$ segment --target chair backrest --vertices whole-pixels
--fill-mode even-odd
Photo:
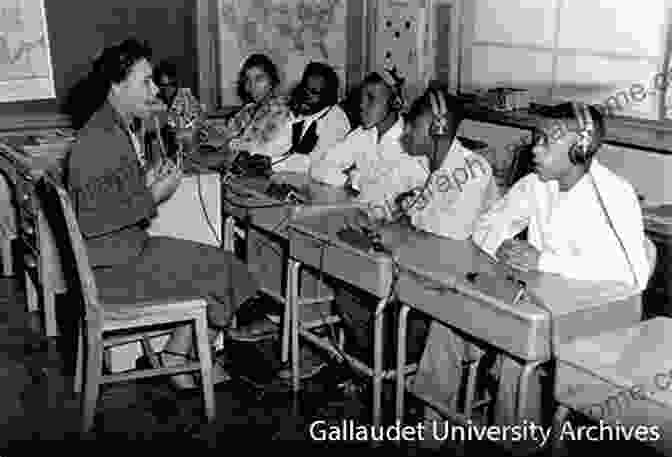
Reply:
[[[36,184],[36,192],[41,208],[54,235],[54,239],[61,261],[61,266],[68,289],[70,293],[69,298],[77,298],[79,308],[77,316],[83,316],[88,325],[100,324],[102,317],[102,309],[99,304],[97,288],[94,275],[88,259],[87,249],[67,192],[51,178],[45,177]]]

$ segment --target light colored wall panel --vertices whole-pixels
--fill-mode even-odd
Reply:
[[[475,8],[476,28],[474,37],[475,41],[503,42],[513,44],[552,47],[554,42],[556,0],[475,0]]]

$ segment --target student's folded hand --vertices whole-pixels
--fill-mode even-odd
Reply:
[[[533,271],[538,269],[540,253],[533,245],[525,241],[519,241],[511,239],[504,241],[497,250],[496,256],[499,260],[516,269],[524,271]]]

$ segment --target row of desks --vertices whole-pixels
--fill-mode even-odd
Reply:
[[[338,190],[308,182],[305,177],[295,177],[310,192],[314,192],[310,202],[316,205],[285,206],[263,194],[265,184],[256,180],[235,180],[227,183],[223,200],[227,201],[226,193],[242,199],[237,208],[225,206],[225,212],[276,233],[288,240],[290,261],[310,266],[338,279],[370,292],[380,299],[375,322],[373,382],[374,392],[374,426],[380,423],[380,399],[382,380],[398,375],[383,371],[382,311],[389,297],[396,295],[402,302],[427,314],[432,318],[464,331],[521,361],[524,366],[521,376],[519,396],[525,397],[525,385],[534,368],[550,358],[553,340],[555,344],[617,328],[630,326],[641,319],[641,302],[635,290],[618,283],[578,281],[541,273],[517,273],[493,261],[468,241],[456,241],[438,237],[400,224],[393,224],[382,228],[383,242],[388,252],[365,252],[339,239],[337,232],[345,225],[354,220],[357,206]],[[507,281],[524,282],[528,299],[514,304],[510,297],[498,296],[498,285]],[[468,280],[475,272],[495,286],[488,291],[482,291]],[[503,294],[510,289],[502,286]],[[291,303],[297,298],[288,297]]]

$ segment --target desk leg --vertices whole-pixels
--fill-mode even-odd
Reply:
[[[223,221],[222,233],[223,235],[222,244],[223,249],[230,252],[234,252],[234,231],[235,219],[229,215],[225,215]]]
[[[381,426],[381,421],[382,387],[384,373],[383,372],[383,341],[384,315],[385,307],[387,303],[387,296],[379,301],[375,311],[374,332],[374,352],[373,387],[373,406],[372,423],[374,427]]]
[[[410,310],[410,307],[406,305],[402,305],[399,316],[398,328],[397,351],[396,386],[396,414],[395,418],[398,423],[402,423],[403,419],[406,376],[405,370],[406,360],[406,339],[408,314]]]
[[[292,318],[294,311],[294,305],[292,305],[292,297],[295,297],[296,306],[298,309],[298,303],[299,291],[292,288],[295,284],[298,290],[298,279],[294,282],[290,276],[295,262],[291,259],[289,259],[287,265],[287,275],[284,293],[284,311],[282,319],[283,326],[282,330],[281,351],[281,363],[286,364],[289,360],[290,352],[290,348],[293,333]],[[297,272],[297,279],[298,277],[298,270]]]
[[[298,308],[299,304],[298,295],[298,291],[299,271],[300,263],[292,259],[288,260],[288,274],[287,278],[288,298],[286,307],[289,311],[291,342],[291,347],[290,354],[292,362],[292,385],[294,393],[300,390],[299,368],[300,362],[299,337],[300,313]]]
[[[528,388],[530,380],[539,366],[546,362],[543,360],[530,362],[523,365],[519,379],[518,391],[516,400],[515,421],[516,424],[522,424],[523,412],[525,408],[528,397]]]

